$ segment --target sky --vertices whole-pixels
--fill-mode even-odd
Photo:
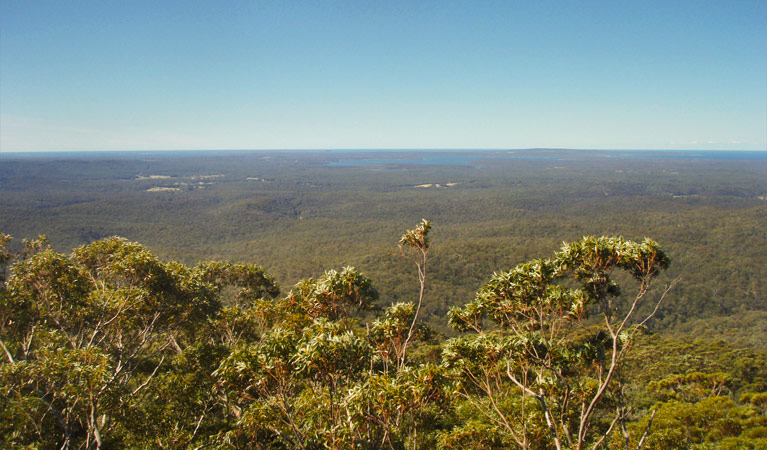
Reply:
[[[217,149],[510,149],[526,148],[767,150],[767,1],[487,1],[194,1],[48,1],[0,0],[0,151],[170,150]]]

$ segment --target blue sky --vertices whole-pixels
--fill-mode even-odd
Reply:
[[[364,148],[520,148],[543,147],[634,149],[767,149],[767,1],[606,1],[602,2],[494,1],[279,2],[149,1],[0,1],[0,151],[217,149]]]

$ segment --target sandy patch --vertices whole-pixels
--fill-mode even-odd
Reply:
[[[151,175],[147,176],[137,176],[136,179],[139,180],[152,180],[165,179],[169,179],[174,178],[174,177],[166,175]]]
[[[168,187],[153,187],[146,190],[148,192],[170,192],[181,191],[181,189],[180,188]]]
[[[418,188],[432,188],[430,187],[441,188],[452,187],[457,185],[461,183],[458,182],[450,182],[452,183],[447,183],[443,184],[439,183],[434,184],[434,183],[416,185],[413,187]]]

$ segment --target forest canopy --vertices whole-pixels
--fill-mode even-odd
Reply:
[[[406,302],[382,300],[373,280],[351,266],[303,279],[285,293],[260,265],[209,261],[190,266],[174,261],[163,261],[142,245],[117,237],[93,241],[66,255],[53,250],[43,238],[24,242],[22,250],[12,252],[10,236],[0,238],[0,342],[4,356],[0,368],[0,434],[4,448],[383,448],[660,449],[761,448],[767,444],[767,382],[764,353],[730,348],[725,343],[677,341],[648,334],[644,325],[674,286],[652,283],[671,263],[662,246],[649,239],[633,241],[617,237],[587,237],[565,244],[549,258],[538,258],[495,273],[470,302],[450,309],[449,324],[457,333],[449,338],[433,330],[419,316],[425,286],[432,282],[429,261],[431,222],[423,221],[401,237],[402,264],[414,273],[400,281],[414,285],[421,294]]]
[[[675,263],[660,276],[662,286],[679,276],[672,301],[665,301],[648,325],[653,331],[669,334],[690,334],[726,339],[729,343],[767,349],[767,301],[767,265],[762,264],[767,251],[767,159],[762,152],[649,152],[550,150],[505,151],[364,152],[346,151],[135,152],[32,154],[0,154],[0,231],[16,236],[14,250],[19,251],[19,241],[45,234],[59,253],[114,235],[147,245],[159,258],[195,265],[198,261],[223,260],[260,265],[284,287],[331,269],[351,264],[375,281],[380,307],[392,302],[411,302],[419,296],[419,283],[403,283],[412,267],[403,264],[395,247],[402,231],[426,217],[435,222],[429,264],[430,282],[425,288],[421,316],[434,330],[453,336],[445,319],[450,308],[465,305],[495,272],[557,251],[563,240],[573,242],[584,236],[621,236],[638,242],[649,235],[662,244]]]

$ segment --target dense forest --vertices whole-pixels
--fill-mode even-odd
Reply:
[[[391,245],[404,230],[425,217],[433,222],[432,280],[424,299],[424,320],[442,333],[451,334],[444,321],[449,307],[466,303],[494,272],[557,250],[563,241],[573,241],[589,235],[613,235],[635,240],[651,237],[662,244],[674,262],[663,282],[680,277],[672,298],[663,304],[650,325],[655,331],[703,333],[740,345],[767,347],[765,336],[767,267],[763,262],[767,251],[767,158],[762,151],[718,154],[544,150],[505,152],[188,152],[51,154],[47,155],[0,154],[0,231],[22,240],[45,234],[54,248],[62,252],[115,234],[145,245],[162,258],[193,264],[201,260],[223,260],[259,264],[284,287],[332,268],[353,265],[375,280],[381,296],[380,305],[413,299],[418,290],[404,281],[409,274]]]
[[[107,154],[0,158],[0,228],[2,234],[0,310],[2,443],[7,448],[299,448],[767,449],[767,305],[765,299],[767,240],[767,158],[761,155],[742,157],[541,150],[469,153],[239,152],[203,154]]]

